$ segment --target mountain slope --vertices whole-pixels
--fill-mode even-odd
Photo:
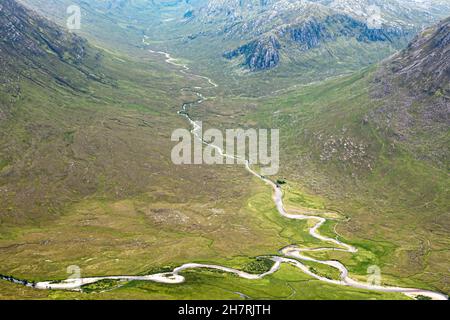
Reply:
[[[177,119],[176,112],[166,107],[178,105],[176,98],[171,97],[171,90],[180,84],[180,79],[157,61],[150,59],[146,53],[135,59],[122,53],[104,50],[90,44],[84,39],[63,29],[22,6],[17,1],[6,0],[1,2],[0,21],[0,63],[2,67],[0,83],[0,217],[3,227],[16,224],[39,222],[61,214],[69,206],[88,196],[101,195],[115,199],[138,193],[153,183],[145,182],[144,165],[157,164],[157,159],[145,159],[149,153],[157,154],[161,144],[167,144],[164,138],[154,139],[151,144],[144,141],[146,136],[155,134],[152,128],[162,126],[158,119],[149,119],[150,114],[165,114]],[[142,150],[133,156],[126,153],[126,149]],[[136,127],[135,131],[129,132],[129,127]],[[175,123],[174,119],[168,117],[167,121]],[[127,162],[128,170],[122,170]],[[178,126],[183,124],[180,118]],[[112,127],[117,127],[112,133]]]
[[[16,5],[15,1],[6,0],[1,3],[0,18],[1,27],[0,31],[1,47],[0,58],[5,68],[5,74],[19,75],[23,77],[32,78],[36,81],[42,81],[42,85],[49,78],[64,85],[70,86],[73,90],[86,90],[87,80],[107,81],[99,69],[101,54],[88,46],[85,40],[75,35],[61,31],[57,26],[46,20],[38,18],[23,6]],[[65,73],[70,73],[70,77],[64,77]]]
[[[448,131],[450,123],[450,19],[446,19],[434,27],[425,30],[403,51],[387,62],[383,64],[376,75],[372,91],[373,97],[383,105],[374,111],[369,115],[395,142],[403,143],[418,159],[428,159],[441,166],[449,168]]]
[[[42,88],[48,88],[50,84],[62,88],[81,93],[90,94],[93,83],[103,84],[109,86],[113,86],[114,82],[111,78],[105,75],[102,65],[102,53],[87,44],[86,40],[70,33],[64,32],[54,24],[38,17],[31,11],[11,0],[5,0],[0,5],[0,64],[2,68],[2,74],[0,81],[2,88],[0,96],[2,103],[0,107],[0,120],[10,114],[12,102],[21,97],[21,81],[27,80]]]
[[[407,48],[395,57],[391,63],[392,72],[413,90],[425,91],[429,94],[442,94],[448,96],[450,88],[450,59],[448,59],[450,55],[450,19],[448,18],[436,26],[423,31]]]

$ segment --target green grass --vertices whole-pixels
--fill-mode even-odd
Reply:
[[[340,272],[336,269],[329,266],[328,266],[314,262],[306,261],[301,262],[306,265],[310,268],[310,271],[320,276],[327,278],[331,280],[340,280]]]
[[[103,280],[96,283],[82,286],[81,290],[82,290],[83,293],[91,294],[89,293],[95,293],[109,291],[115,289],[120,286],[121,286],[125,283],[120,281],[114,280]]]

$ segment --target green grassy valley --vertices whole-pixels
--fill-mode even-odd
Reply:
[[[205,13],[204,1],[182,3],[76,1],[82,8],[82,30],[70,33],[64,25],[69,1],[5,0],[0,5],[0,272],[0,300],[76,300],[395,300],[418,299],[421,293],[441,298],[449,295],[448,269],[450,260],[449,155],[449,19],[438,22],[441,16],[433,11],[396,40],[360,41],[367,29],[359,16],[320,4],[320,15],[311,18],[321,26],[318,44],[301,52],[279,29],[295,24],[284,10],[271,13],[276,17],[263,32],[253,10],[224,18],[222,10]],[[276,128],[280,130],[280,172],[272,177],[259,176],[243,165],[175,165],[170,156],[176,143],[170,140],[174,130],[191,128],[183,115],[202,121],[204,128]],[[268,33],[276,33],[280,40],[280,62],[276,67],[253,70],[245,66],[245,51],[229,60],[222,55]],[[182,282],[105,279],[82,285],[79,290],[37,289],[38,283],[60,284],[71,275],[69,266],[78,266],[82,278],[161,275],[184,278]],[[370,282],[372,266],[381,269],[381,282],[376,290],[350,285],[349,279],[365,285]],[[282,249],[297,246],[303,257],[287,256]],[[187,263],[221,268],[193,267],[177,272],[173,271]],[[248,20],[251,32],[234,33]],[[386,25],[384,36],[392,36],[394,26]],[[269,55],[264,45],[256,45],[265,57]],[[281,209],[276,200],[277,190],[282,192]],[[282,215],[284,209],[288,214],[308,217],[299,219]],[[436,23],[414,36],[417,28]],[[301,16],[294,27],[305,26]],[[319,239],[313,228],[329,240]],[[418,288],[412,294],[401,288]],[[396,20],[410,22],[402,14]],[[212,19],[203,30],[205,19]],[[190,107],[180,113],[186,102]]]

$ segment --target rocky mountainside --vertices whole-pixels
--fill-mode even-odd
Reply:
[[[48,80],[54,81],[73,90],[82,91],[88,91],[87,80],[94,80],[102,82],[109,82],[98,68],[101,58],[101,54],[89,46],[85,40],[73,34],[64,31],[54,24],[42,18],[35,13],[29,10],[14,0],[5,0],[0,3],[0,62],[2,69],[0,80],[4,87],[8,84],[10,88],[12,82],[19,79],[28,79],[40,85],[45,86]]]
[[[266,38],[262,38],[251,42],[242,46],[235,50],[225,53],[224,57],[228,59],[232,59],[244,54],[245,58],[244,65],[248,66],[250,70],[254,71],[258,70],[267,69],[274,67],[279,63],[280,59],[280,55],[279,51],[281,47],[279,40],[273,35]]]
[[[333,14],[320,19],[314,17],[298,24],[284,26],[276,30],[268,37],[264,35],[253,41],[233,51],[223,54],[226,58],[231,59],[241,54],[245,55],[245,60],[244,65],[248,67],[252,70],[262,70],[274,67],[280,62],[279,58],[282,47],[295,47],[298,52],[307,51],[318,47],[328,42],[332,42],[342,39],[353,39],[359,42],[384,42],[393,43],[403,41],[409,37],[412,31],[399,28],[388,27],[384,27],[377,29],[371,29],[367,24],[349,16],[341,14]],[[253,61],[260,61],[255,65]],[[283,46],[279,43],[283,41]]]
[[[432,24],[439,17],[444,17],[450,6],[449,2],[445,0],[412,1],[408,0],[262,0],[197,0],[195,4],[196,10],[195,14],[204,21],[215,21],[219,19],[237,22],[251,19],[261,21],[266,18],[266,23],[277,24],[294,22],[298,16],[300,20],[307,16],[316,15],[321,12],[332,11],[348,15],[361,20],[379,20],[375,22],[391,26],[424,25]],[[262,27],[263,23],[257,26]]]
[[[3,57],[10,56],[29,58],[31,60],[35,57],[43,56],[50,52],[62,60],[78,63],[82,62],[86,54],[85,49],[86,44],[84,40],[69,33],[65,33],[47,20],[41,19],[27,9],[12,0],[4,0],[0,5],[0,17],[1,27],[0,32]]]
[[[369,114],[368,120],[374,122],[388,134],[394,141],[404,144],[417,158],[430,160],[440,166],[448,166],[448,129],[450,125],[450,17],[437,25],[423,31],[415,38],[407,48],[383,64],[379,69],[375,77],[372,87],[372,97],[382,105]]]
[[[450,12],[450,3],[443,1],[429,2],[397,0],[385,1],[375,0],[371,1],[341,0],[273,0],[258,1],[252,0],[233,1],[210,0],[202,7],[189,13],[189,23],[199,22],[207,27],[212,26],[218,34],[226,38],[238,40],[245,43],[239,47],[225,52],[224,57],[231,59],[244,55],[243,66],[253,71],[273,68],[283,61],[282,55],[292,56],[292,50],[300,53],[315,48],[327,43],[334,43],[340,40],[363,42],[384,42],[386,47],[400,48],[409,41],[416,32],[425,25],[430,24],[443,16],[444,12]]]
[[[436,17],[444,17],[449,13],[450,3],[446,0],[367,0],[310,0],[308,1],[320,3],[329,7],[346,13],[356,18],[372,21],[375,24],[381,23],[393,26],[424,26],[436,23]]]
[[[450,98],[450,17],[433,28],[427,29],[414,39],[414,41],[403,51],[395,57],[391,63],[392,72],[404,80],[402,81],[408,84],[412,90],[424,91],[432,95],[445,95]]]

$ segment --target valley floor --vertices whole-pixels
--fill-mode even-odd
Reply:
[[[320,247],[323,241],[334,244],[330,247],[326,247],[325,252],[335,245],[341,248],[339,255],[346,255],[346,260],[354,254],[358,255],[355,248],[340,241],[325,237],[316,232],[317,226],[329,223],[325,218],[302,216],[297,212],[294,216],[286,213],[282,203],[282,194],[280,189],[268,180],[262,179],[267,183],[271,185],[276,195],[274,199],[277,209],[273,207],[271,192],[263,185],[258,185],[257,181],[240,173],[236,175],[257,186],[249,188],[248,199],[244,211],[253,213],[243,218],[250,221],[254,219],[259,220],[259,224],[263,222],[267,227],[258,226],[258,231],[268,232],[270,223],[281,228],[277,241],[270,243],[270,236],[264,240],[264,246],[273,248],[265,252],[263,248],[252,248],[253,256],[274,254],[278,249],[285,247],[291,250],[284,253],[293,256],[288,265],[282,265],[280,270],[261,279],[255,280],[239,278],[232,274],[225,274],[211,270],[183,270],[183,276],[187,279],[181,283],[173,284],[150,283],[128,279],[107,279],[96,281],[83,287],[84,293],[53,291],[45,292],[29,288],[21,288],[14,284],[3,283],[4,289],[3,298],[8,298],[9,293],[23,297],[44,298],[83,298],[87,299],[106,298],[144,298],[148,299],[201,298],[198,293],[207,292],[199,289],[203,287],[208,288],[208,298],[214,299],[216,293],[218,298],[224,298],[224,293],[231,299],[247,297],[258,299],[266,298],[287,299],[365,299],[397,299],[408,298],[399,292],[409,292],[409,290],[399,288],[390,290],[386,287],[380,287],[374,291],[370,290],[347,277],[347,269],[341,265],[340,273],[336,273],[336,263],[329,261],[323,265],[323,257],[318,260],[314,258],[314,250],[310,253],[305,249],[297,249],[288,246],[299,242],[301,248],[314,247],[322,254],[324,250]],[[92,264],[88,254],[82,263],[87,267],[82,269],[84,274],[93,270],[92,276],[105,276],[101,269],[112,270],[108,265],[114,256],[119,257],[114,259],[118,266],[114,274],[134,274],[139,273],[145,275],[154,273],[171,271],[173,267],[156,268],[152,273],[143,271],[142,266],[147,265],[156,265],[154,260],[150,259],[148,248],[149,242],[143,238],[136,244],[139,251],[126,249],[122,252],[119,246],[109,253],[109,257],[96,262],[96,268]],[[124,219],[125,226],[136,218],[132,212],[136,210],[139,215],[142,209],[135,208],[143,205],[148,199],[143,198],[130,201],[121,201],[114,204],[99,204],[94,201],[89,201],[82,207],[77,209],[83,216],[69,214],[65,219],[69,219],[68,224],[59,221],[49,229],[54,228],[55,235],[61,233],[61,227],[65,225],[68,232],[73,232],[73,224],[71,216],[76,219],[83,217],[77,224],[86,222],[92,219],[99,220],[102,216],[102,210],[108,216],[114,217],[114,223],[123,233],[124,230],[117,218]],[[252,265],[252,255],[247,256],[242,250],[239,259],[236,255],[233,259],[218,259],[207,252],[217,245],[214,239],[205,251],[204,258],[199,259],[199,249],[203,246],[202,242],[181,244],[186,240],[185,234],[178,237],[179,241],[175,246],[169,242],[165,245],[172,250],[179,247],[179,255],[178,259],[172,252],[164,260],[171,265],[194,261],[201,263],[220,263],[230,268],[245,269],[245,265]],[[444,297],[426,290],[412,290],[413,296],[432,297],[437,298]],[[76,265],[78,258],[68,256],[64,259],[55,254],[54,258],[61,266],[71,260]],[[23,230],[16,237],[24,237],[35,236],[44,230],[35,229],[28,232]],[[393,286],[398,283],[407,284],[389,276],[383,279],[383,285]],[[162,253],[163,247],[157,246],[159,235],[155,240],[155,258]],[[39,283],[38,286],[56,289],[65,285]],[[34,281],[50,280],[37,269],[38,277],[33,277]],[[330,212],[316,211],[323,215],[334,215],[333,220],[340,221],[339,215]],[[20,256],[13,241],[8,241],[15,249],[12,258],[17,260]],[[164,222],[169,225],[176,222],[181,217],[175,216]],[[355,274],[357,280],[364,282],[364,276],[360,274]],[[94,227],[92,235],[104,237],[103,232],[97,234]],[[249,172],[257,178],[262,178],[248,167]],[[189,72],[184,72],[185,77],[197,77]],[[299,210],[307,210],[315,212],[313,208],[300,207]],[[167,56],[167,61],[177,66],[173,59]],[[234,184],[227,178],[220,182]],[[44,262],[50,263],[54,267],[53,259],[48,259]],[[241,235],[246,242],[251,244],[248,237]],[[304,265],[294,260],[307,260]],[[297,270],[299,267],[308,274],[303,274]],[[192,235],[192,241],[198,241],[198,237]],[[194,260],[188,260],[187,250]],[[142,233],[136,229],[132,232],[137,235]],[[29,273],[24,270],[20,273],[24,276]],[[120,266],[125,259],[126,268]],[[47,256],[44,250],[38,255]],[[210,80],[206,79],[209,84],[216,85]],[[220,255],[229,256],[220,250]],[[78,249],[78,244],[74,244],[74,250]],[[368,255],[364,249],[362,256]],[[360,287],[353,289],[348,285]],[[289,208],[294,209],[291,201]],[[290,219],[299,220],[305,221],[290,221]],[[221,210],[229,211],[229,207]],[[97,228],[105,224],[99,223]],[[128,236],[130,242],[134,238]],[[61,274],[58,270],[54,275]],[[152,235],[157,230],[153,228]],[[105,246],[101,243],[99,249]],[[225,172],[231,168],[224,168]],[[92,227],[91,222],[86,225]],[[237,173],[238,169],[231,170]],[[241,225],[239,229],[244,232]],[[293,197],[289,195],[289,201]],[[156,232],[161,235],[161,231]],[[197,248],[193,253],[193,248]],[[174,211],[165,211],[170,213]],[[282,217],[277,215],[281,213]]]

